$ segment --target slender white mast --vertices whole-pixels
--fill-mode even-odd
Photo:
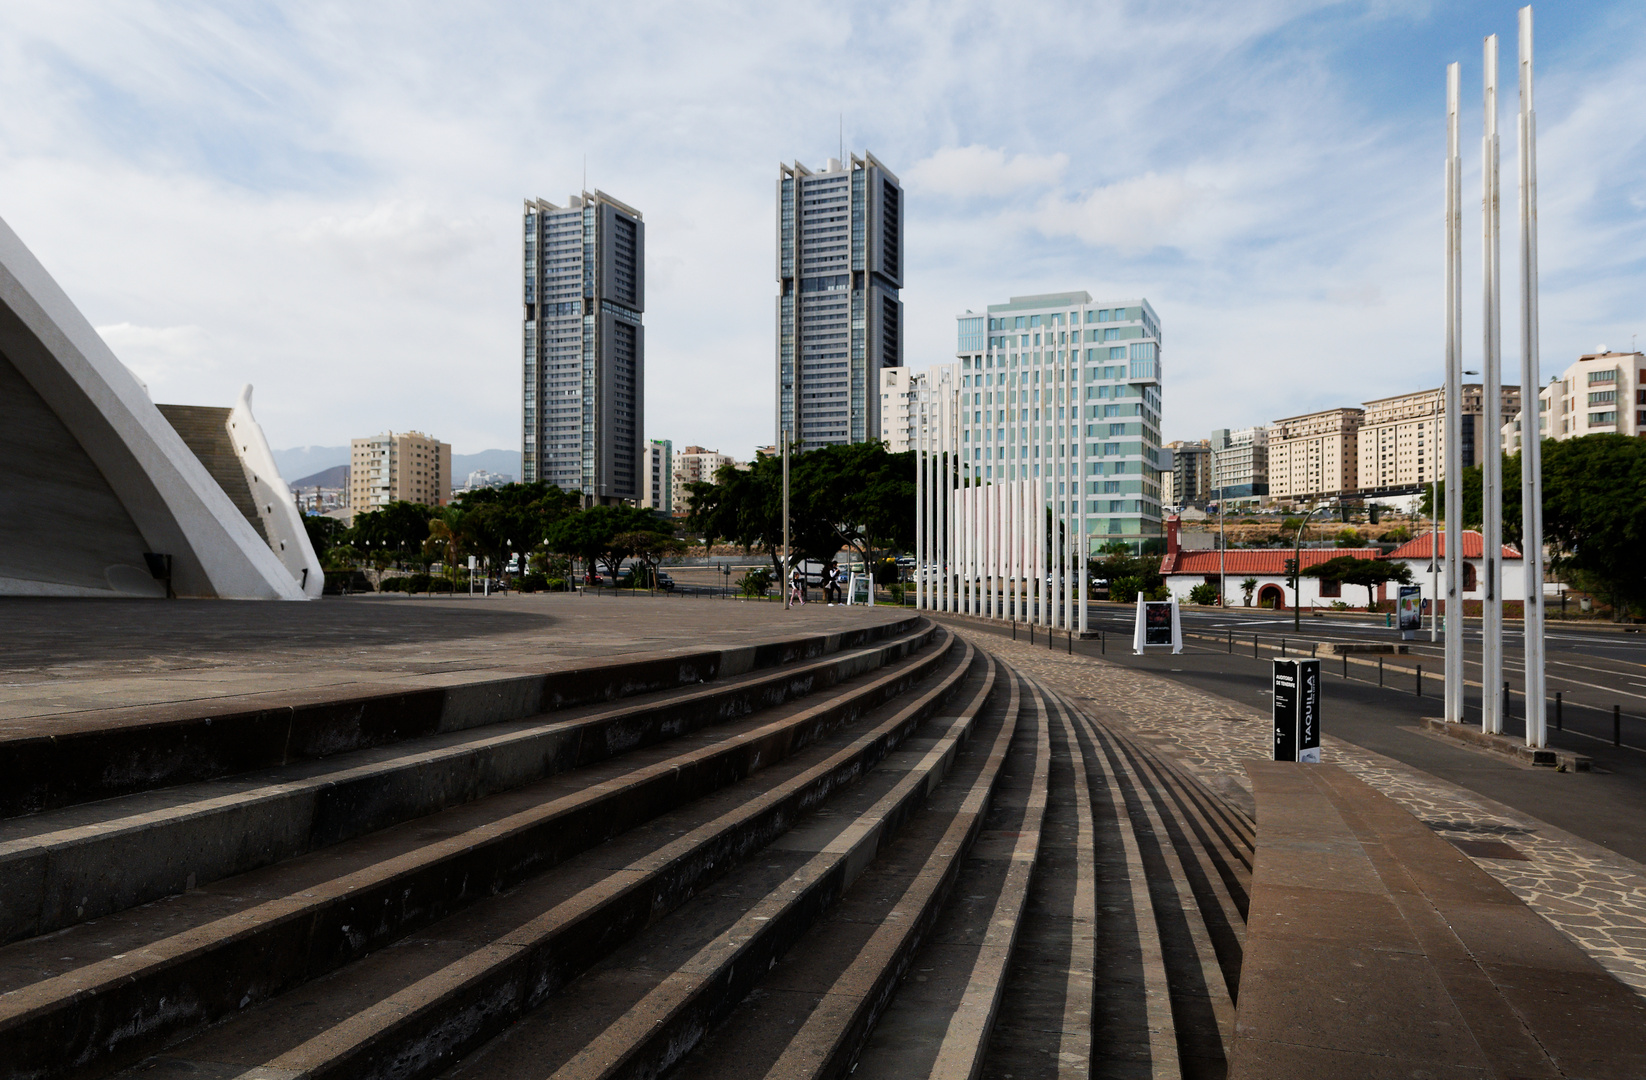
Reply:
[[[1462,377],[1461,290],[1461,167],[1459,146],[1460,65],[1454,62],[1447,67],[1447,144],[1445,218],[1445,322],[1445,408],[1443,439],[1445,498],[1444,587],[1446,600],[1444,614],[1445,661],[1444,672],[1444,719],[1451,724],[1463,720],[1463,626],[1461,566],[1461,381]]]
[[[1484,73],[1483,196],[1483,282],[1484,288],[1483,377],[1482,492],[1483,501],[1482,664],[1482,731],[1501,734],[1506,703],[1503,694],[1503,618],[1501,581],[1502,529],[1501,380],[1501,291],[1499,150],[1497,86],[1499,70],[1497,35],[1484,38]]]
[[[1522,423],[1522,454],[1523,570],[1526,589],[1524,636],[1526,739],[1529,746],[1544,747],[1546,742],[1541,451],[1542,428],[1539,357],[1535,112],[1533,102],[1533,34],[1531,6],[1519,9],[1519,205],[1521,230],[1520,255],[1522,372],[1521,379]]]

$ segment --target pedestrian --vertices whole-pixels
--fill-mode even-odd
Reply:
[[[799,568],[794,566],[791,570],[790,579],[790,599],[792,605],[804,605],[806,601],[805,579]]]
[[[840,574],[837,564],[831,561],[828,566],[824,590],[828,606],[834,606],[840,601]]]

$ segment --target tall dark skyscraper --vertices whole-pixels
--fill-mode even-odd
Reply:
[[[817,174],[798,164],[780,166],[778,193],[777,430],[803,449],[881,438],[879,370],[902,365],[901,303],[902,233],[902,191],[898,179],[867,151],[844,164],[834,158]]]
[[[582,492],[592,505],[643,498],[644,306],[644,226],[640,212],[599,191],[572,197],[564,208],[542,200],[527,200],[524,210],[523,480],[544,481]]]

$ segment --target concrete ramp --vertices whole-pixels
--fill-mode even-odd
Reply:
[[[1337,766],[1258,762],[1249,764],[1258,807],[1257,847],[1230,1077],[1269,1080],[1332,1077],[1581,1077],[1601,1080],[1646,1077],[1646,1003],[1492,877],[1396,803]]]

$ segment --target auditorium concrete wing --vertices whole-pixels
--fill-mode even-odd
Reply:
[[[251,411],[249,385],[234,407],[158,406],[4,220],[0,222],[0,595],[85,597],[166,596],[297,600],[319,596],[324,578],[292,499]]]

